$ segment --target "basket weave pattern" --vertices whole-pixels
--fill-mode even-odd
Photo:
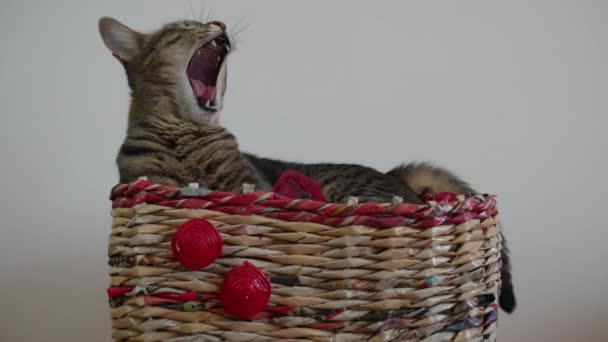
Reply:
[[[402,203],[368,203],[349,205],[288,198],[271,193],[239,194],[207,191],[199,188],[165,186],[142,180],[118,186],[112,190],[113,218],[109,250],[111,283],[109,288],[113,333],[116,341],[366,341],[494,341],[497,315],[496,296],[500,283],[500,258],[501,242],[495,198],[491,196],[477,196],[417,205]],[[265,272],[272,286],[270,301],[263,311],[251,319],[239,319],[226,314],[219,303],[219,289],[227,272],[247,261]],[[172,254],[171,241],[178,227],[193,218],[203,218],[212,223],[221,236],[224,244],[221,256],[206,268],[196,271],[185,270]]]

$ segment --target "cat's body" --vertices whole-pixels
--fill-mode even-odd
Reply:
[[[99,23],[100,32],[106,45],[125,67],[132,94],[132,98],[127,135],[117,158],[121,182],[130,182],[142,176],[159,183],[181,185],[196,182],[207,188],[228,191],[238,191],[242,183],[253,183],[258,190],[268,191],[281,173],[287,170],[295,170],[317,179],[321,184],[324,195],[331,201],[343,201],[349,196],[358,196],[360,201],[388,202],[396,195],[411,203],[420,203],[419,194],[423,191],[448,191],[471,194],[475,192],[468,185],[446,170],[423,164],[413,164],[396,168],[385,174],[364,166],[348,164],[301,164],[263,158],[241,153],[234,136],[218,124],[218,114],[221,109],[226,88],[226,59],[231,47],[222,22],[203,23],[188,21],[175,22],[152,34],[139,33],[110,18],[102,18]],[[515,305],[508,264],[508,254],[503,254],[503,282],[501,305],[505,311],[511,312]]]
[[[121,182],[126,183],[145,175],[151,180],[161,184],[182,185],[195,182],[206,188],[237,192],[241,189],[243,183],[255,184],[257,189],[269,191],[270,187],[266,181],[240,152],[235,137],[221,126],[201,125],[178,121],[164,124],[162,127],[151,125],[144,128],[139,127],[130,132],[122,145],[117,159]]]
[[[371,168],[354,164],[319,163],[313,164],[296,163],[266,158],[261,158],[251,154],[244,154],[248,159],[270,184],[274,184],[284,171],[294,170],[315,179],[320,183],[323,193],[328,200],[334,202],[345,202],[349,196],[356,196],[361,202],[390,202],[394,196],[402,197],[406,203],[421,203],[420,197],[398,178],[380,172]]]

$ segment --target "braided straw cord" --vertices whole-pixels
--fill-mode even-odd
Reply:
[[[466,198],[455,203],[420,206],[405,204],[415,215],[403,214],[397,218],[409,220],[413,224],[390,226],[376,223],[396,218],[395,212],[401,204],[381,208],[394,216],[367,212],[359,215],[352,214],[366,208],[364,204],[340,210],[351,214],[339,216],[331,209],[324,216],[318,213],[338,204],[308,210],[284,208],[300,200],[276,198],[274,194],[239,195],[198,191],[192,197],[197,200],[213,197],[204,207],[213,209],[180,208],[188,199],[179,199],[175,187],[170,198],[149,191],[161,187],[152,183],[136,184],[137,191],[117,193],[115,188],[112,228],[109,245],[111,288],[122,289],[121,295],[110,298],[113,338],[118,341],[387,341],[494,341],[496,325],[496,296],[500,283],[500,259],[501,241],[493,197]],[[272,285],[272,294],[267,308],[251,320],[237,319],[225,313],[219,304],[218,293],[225,274],[233,267],[241,265],[247,260],[266,273]],[[214,225],[225,243],[221,257],[203,270],[187,271],[172,256],[171,239],[179,226],[192,218],[204,218]],[[371,225],[354,224],[366,215]],[[275,206],[264,206],[260,202],[273,200]],[[166,295],[193,296],[186,300]],[[438,224],[428,227],[430,215]],[[259,212],[251,215],[252,201]],[[268,214],[281,213],[281,220]],[[243,196],[249,196],[250,202],[242,201]],[[296,221],[305,216],[309,222]],[[241,208],[245,215],[235,214]]]

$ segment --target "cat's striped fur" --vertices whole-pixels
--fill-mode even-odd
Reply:
[[[196,182],[209,189],[219,189],[227,191],[239,191],[241,184],[246,183],[256,184],[258,189],[269,190],[269,186],[250,163],[239,153],[237,141],[233,135],[221,126],[197,125],[179,122],[162,126],[151,125],[144,128],[137,127],[127,137],[122,145],[117,159],[120,172],[120,182],[130,182],[145,174],[150,180],[163,184],[185,185],[189,183]]]

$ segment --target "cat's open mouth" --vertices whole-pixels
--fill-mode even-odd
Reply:
[[[225,35],[221,35],[205,45],[195,52],[190,61],[187,70],[187,76],[190,84],[200,106],[205,110],[213,112],[217,110],[217,90],[216,86],[220,69],[225,58],[230,49],[230,43],[228,39]]]

